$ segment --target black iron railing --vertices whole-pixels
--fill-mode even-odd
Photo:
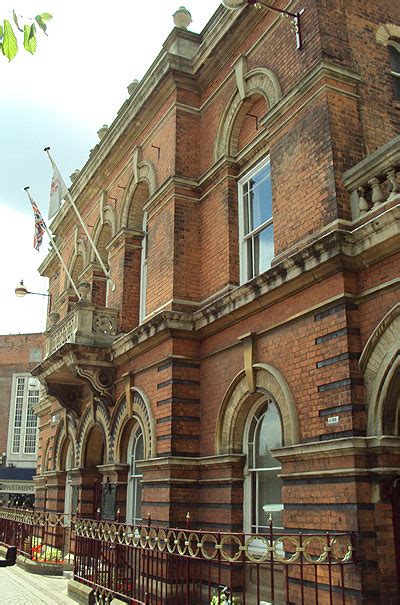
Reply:
[[[3,508],[0,512],[0,543],[7,546],[17,546],[18,553],[38,563],[49,563],[57,565],[71,564],[73,560],[73,553],[75,549],[75,516],[48,512],[37,512],[30,510]]]
[[[135,526],[91,520],[78,519],[75,526],[76,540],[74,578],[95,589],[97,603],[105,603],[116,597],[125,602],[137,605],[230,605],[235,603],[243,605],[352,605],[354,576],[350,573],[353,562],[353,546],[350,534],[330,532],[324,533],[292,533],[285,531],[275,531],[271,523],[267,535],[199,531],[187,529],[155,527],[149,522],[145,525]]]

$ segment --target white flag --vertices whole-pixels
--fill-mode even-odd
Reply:
[[[68,192],[66,185],[55,163],[51,160],[52,165],[53,169],[53,175],[51,183],[50,194],[50,201],[49,205],[48,218],[50,219],[57,213],[60,208],[62,200]]]

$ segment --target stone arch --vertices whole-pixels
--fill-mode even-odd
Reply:
[[[66,464],[67,460],[68,450],[71,445],[72,449],[72,459],[75,465],[75,446],[71,437],[68,433],[63,441],[60,449],[60,453],[56,470],[61,470],[66,471]]]
[[[76,458],[77,451],[76,428],[74,419],[69,415],[67,415],[67,426],[65,426],[65,422],[61,421],[57,429],[54,440],[53,453],[53,470],[61,470],[62,463],[62,459],[66,442],[70,440],[72,444],[74,455],[74,463],[78,462]]]
[[[385,316],[376,327],[365,345],[359,361],[360,370],[363,374],[368,415],[368,436],[385,434],[385,423],[389,422],[388,416],[397,414],[399,409],[392,409],[399,403],[394,399],[394,385],[398,384],[400,368],[400,303],[397,303]]]
[[[142,389],[133,386],[132,391],[132,407],[131,414],[129,411],[125,395],[121,399],[112,422],[111,432],[113,436],[114,461],[121,462],[124,456],[124,446],[126,450],[127,442],[126,437],[127,437],[136,421],[142,427],[144,439],[144,450],[145,458],[152,458],[156,456],[156,435],[155,422],[149,399]]]
[[[108,252],[107,247],[112,238],[114,234],[112,224],[107,221],[102,222],[100,219],[96,225],[93,234],[93,240],[96,246],[102,260],[106,267],[108,266]],[[97,258],[92,248],[90,255],[92,261],[96,261]]]
[[[299,440],[297,412],[293,396],[287,383],[280,371],[267,364],[254,364],[253,368],[255,376],[255,393],[249,393],[245,370],[241,371],[233,380],[229,386],[222,401],[217,421],[216,438],[216,454],[243,453],[243,435],[247,417],[250,411],[258,400],[266,396],[272,396],[278,407],[282,418],[284,445],[287,446],[297,444]]]
[[[86,447],[92,429],[96,426],[100,426],[103,432],[105,449],[104,454],[104,459],[105,463],[110,460],[110,433],[108,423],[103,413],[98,413],[101,409],[96,411],[96,420],[93,416],[92,410],[88,407],[83,417],[78,430],[77,441],[77,466],[83,468],[85,459]]]
[[[50,437],[47,441],[46,445],[42,459],[42,466],[41,470],[42,474],[46,472],[47,471],[54,470],[53,464],[50,464],[49,457],[50,457],[51,445],[51,439]]]
[[[73,252],[70,258],[68,265],[68,270],[72,277],[77,286],[79,282],[79,275],[87,265],[87,252],[85,244],[82,239],[76,239]],[[66,274],[65,279],[65,287],[68,288],[70,287],[69,280],[68,276]]]
[[[124,193],[122,204],[122,209],[120,223],[120,228],[132,228],[138,230],[142,230],[142,221],[139,220],[139,215],[143,218],[143,210],[140,211],[139,205],[141,204],[153,195],[157,189],[157,177],[155,169],[152,163],[146,160],[139,163],[134,168],[133,174]],[[145,191],[147,196],[143,199]]]
[[[379,26],[376,32],[376,42],[382,45],[387,46],[390,39],[395,38],[400,38],[400,26],[391,23],[387,23]]]
[[[214,159],[216,161],[225,155],[231,156],[235,156],[237,152],[237,140],[243,118],[249,108],[254,102],[254,98],[258,95],[264,96],[269,110],[281,99],[282,94],[279,82],[275,74],[270,70],[266,68],[256,68],[247,73],[243,78],[245,93],[245,98],[243,99],[239,91],[235,91],[229,101],[221,119],[215,145]]]

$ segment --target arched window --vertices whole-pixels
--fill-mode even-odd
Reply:
[[[137,467],[137,462],[143,460],[144,456],[144,446],[143,433],[140,427],[136,427],[132,432],[128,446],[127,455],[127,461],[129,465],[127,489],[127,494],[126,523],[139,524],[142,520],[141,513],[141,498],[142,492],[141,481],[142,475]]]
[[[395,96],[396,100],[400,101],[400,39],[392,38],[388,40],[387,45],[389,53],[389,57],[391,69],[391,73],[393,80]]]
[[[254,533],[265,533],[269,526],[269,516],[272,515],[274,527],[282,527],[282,512],[283,508],[281,490],[282,481],[278,476],[281,469],[280,463],[273,457],[270,450],[283,445],[283,434],[281,416],[278,408],[273,399],[268,399],[258,406],[255,412],[250,415],[245,432],[245,452],[247,456],[247,470],[245,484],[245,498],[244,502],[245,530]]]

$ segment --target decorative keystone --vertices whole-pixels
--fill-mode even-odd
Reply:
[[[174,23],[177,28],[186,29],[188,28],[192,21],[192,17],[190,12],[183,6],[181,6],[173,15]]]

